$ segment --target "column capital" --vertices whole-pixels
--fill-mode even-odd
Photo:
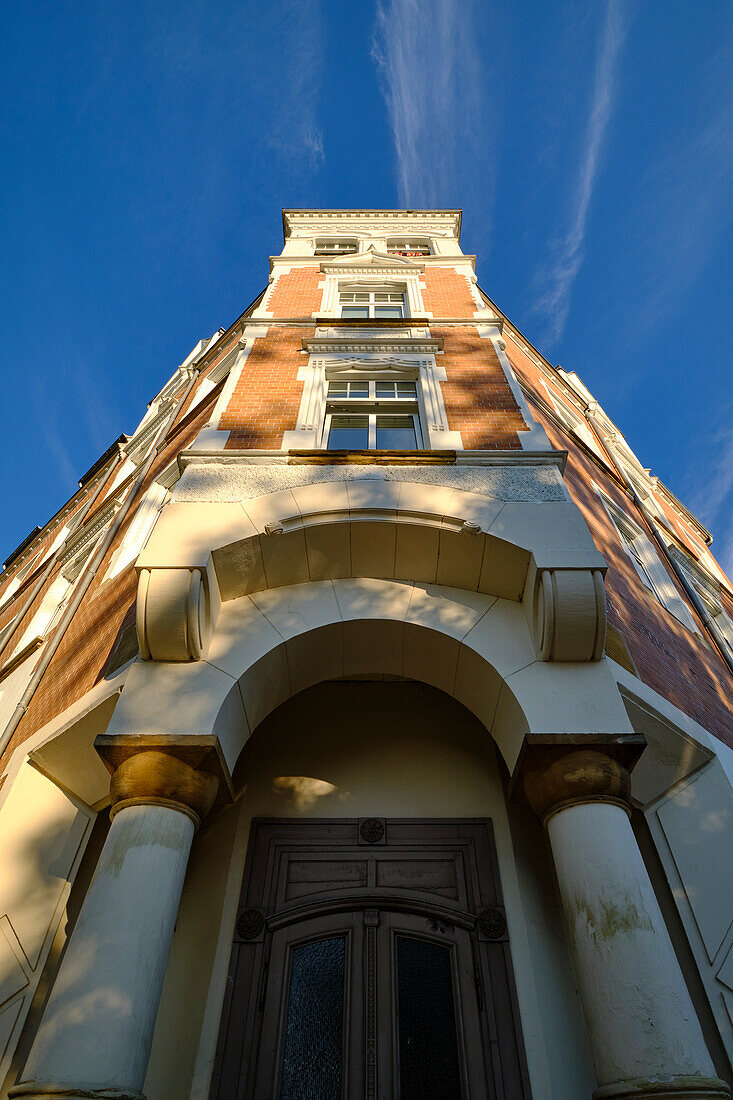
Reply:
[[[198,828],[212,807],[219,787],[219,780],[213,773],[195,767],[174,755],[159,748],[148,748],[127,757],[113,771],[110,789],[111,805],[110,814],[112,818],[124,808],[137,805],[156,805],[169,807],[187,815]]]
[[[619,738],[609,742],[599,737],[589,737],[571,741],[559,736],[546,738],[540,737],[526,742],[512,784],[514,795],[527,802],[544,824],[556,812],[574,805],[597,802],[617,805],[630,814],[630,774],[645,745],[644,738],[632,737]]]

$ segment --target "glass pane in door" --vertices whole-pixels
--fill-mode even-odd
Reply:
[[[279,1100],[342,1100],[342,1088],[345,936],[324,939],[295,947],[292,954]]]
[[[462,1096],[457,1044],[457,1035],[453,991],[453,979],[450,949],[440,944],[406,936],[396,936],[396,945],[400,1100],[461,1100]]]

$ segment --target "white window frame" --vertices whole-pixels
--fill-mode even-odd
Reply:
[[[612,501],[596,486],[596,490],[617,533],[623,549],[632,562],[637,573],[645,588],[653,594],[659,604],[672,614],[678,621],[693,633],[699,634],[699,629],[685,601],[678,591],[652,543],[645,533],[631,518],[627,513]]]
[[[114,579],[136,559],[145,547],[160,513],[169,496],[169,486],[164,483],[165,473],[150,485],[143,496],[121,543],[113,555],[104,577],[105,582]]]
[[[420,412],[419,391],[419,382],[418,378],[399,377],[391,372],[389,377],[369,378],[331,378],[326,380],[326,406],[319,446],[327,450],[333,417],[368,416],[368,436],[367,449],[372,450],[377,448],[377,417],[382,416],[403,416],[412,418],[415,435],[415,450],[424,449]],[[368,395],[364,397],[359,396],[335,397],[329,398],[328,393],[329,382],[366,382],[368,386]],[[392,397],[377,396],[376,391],[377,383],[392,383],[406,382],[414,386],[415,396],[409,398],[396,396]]]
[[[699,566],[680,551],[674,550],[673,555],[678,564],[683,571],[688,582],[692,586],[711,617],[712,623],[719,640],[727,649],[728,653],[733,657],[733,621],[726,611],[719,594],[715,589],[714,584],[703,575],[698,575]]]
[[[359,241],[355,238],[336,238],[332,239],[324,238],[316,238],[314,242],[314,255],[324,257],[356,254],[359,250]]]
[[[388,255],[411,256],[425,256],[434,254],[431,239],[419,237],[413,238],[396,238],[387,238],[386,243],[386,247]]]
[[[409,312],[406,289],[402,286],[376,285],[342,285],[338,289],[338,307],[339,315],[342,319],[361,320],[380,320],[387,321],[403,319],[409,316]],[[396,306],[398,302],[376,302],[376,295],[392,295],[398,299],[402,315],[398,318],[379,318],[375,316],[375,310],[380,306]],[[363,307],[365,303],[369,314],[367,318],[345,318],[343,312],[344,307]],[[346,295],[368,295],[368,303],[347,302],[343,300]]]

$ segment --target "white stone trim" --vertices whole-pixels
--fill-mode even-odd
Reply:
[[[654,585],[653,594],[663,606],[683,625],[692,632],[699,635],[700,631],[685,601],[680,595],[652,543],[641,527],[596,485],[592,483],[619,537],[622,547],[632,562],[645,588],[650,589],[647,578],[628,546],[628,540],[632,540],[646,571]]]
[[[160,511],[168,497],[169,489],[158,481],[154,481],[146,491],[136,510],[131,523],[120,545],[113,555],[103,580],[108,581],[119,575],[125,568],[133,562],[145,545],[151,533]]]
[[[519,431],[518,436],[523,450],[553,450],[552,446],[543,427],[533,417],[523,392],[514,373],[511,363],[506,353],[506,344],[497,324],[477,324],[477,329],[479,336],[490,340],[499,360],[502,369],[526,425],[526,429]]]
[[[325,355],[310,353],[308,361],[298,368],[298,380],[305,383],[295,430],[283,433],[283,449],[301,449],[323,447],[328,379],[349,372],[352,377],[362,379],[386,377],[390,375],[416,381],[420,432],[425,449],[463,449],[461,433],[448,431],[448,423],[440,381],[446,380],[445,369],[437,364],[435,354],[421,355],[413,351],[404,352],[399,348],[399,354],[388,354],[382,350],[348,354],[343,350],[336,354]]]

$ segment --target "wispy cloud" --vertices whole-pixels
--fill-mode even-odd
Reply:
[[[278,30],[280,61],[276,78],[268,86],[269,109],[275,111],[275,120],[268,144],[293,166],[306,162],[312,171],[317,170],[325,161],[323,133],[318,121],[318,102],[324,55],[322,16],[322,6],[315,0],[287,0],[281,7]]]
[[[536,281],[540,290],[535,305],[536,311],[548,317],[548,340],[558,340],[563,334],[570,308],[573,285],[583,262],[589,212],[615,101],[617,67],[626,32],[626,20],[622,0],[608,0],[604,26],[600,40],[596,64],[593,94],[579,169],[572,200],[573,216],[567,233],[553,245],[553,258],[551,264],[540,272]]]
[[[708,100],[714,109],[707,121],[676,133],[674,145],[644,177],[640,185],[640,202],[634,234],[639,249],[639,267],[647,266],[646,274],[635,296],[639,305],[634,322],[626,332],[630,344],[644,332],[655,327],[673,311],[683,308],[683,295],[694,283],[723,242],[725,230],[733,218],[729,197],[733,186],[733,108],[731,104],[731,82],[729,78],[726,86]]]
[[[379,0],[371,54],[378,68],[382,91],[387,107],[396,157],[399,205],[410,207],[431,207],[464,203],[469,167],[473,160],[473,178],[479,177],[478,150],[488,145],[487,122],[482,95],[481,67],[471,0]],[[486,187],[487,180],[484,174],[480,185]]]
[[[720,427],[707,435],[704,454],[688,472],[689,502],[693,511],[714,533],[713,552],[729,577],[733,576],[733,407],[729,405],[720,416]]]

